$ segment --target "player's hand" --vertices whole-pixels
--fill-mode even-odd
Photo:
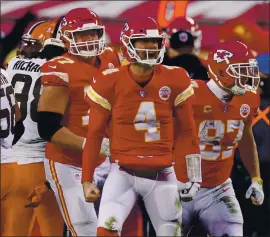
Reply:
[[[248,189],[245,196],[247,200],[248,199],[250,198],[253,204],[257,206],[261,205],[262,204],[264,200],[263,183],[261,179],[256,179],[256,181],[254,180]]]
[[[31,202],[23,206],[25,206],[25,208],[34,208],[38,207],[42,200],[46,192],[47,193],[50,189],[50,185],[48,181],[46,181],[40,184],[27,196],[27,200],[28,200]]]
[[[100,191],[93,182],[87,181],[86,181],[82,183],[83,187],[84,195],[86,203],[87,202],[95,202],[100,196]]]
[[[196,194],[199,190],[200,189],[200,185],[199,183],[191,182],[183,183],[179,181],[178,182],[178,189],[180,193],[180,197],[182,201],[187,202],[193,200]]]
[[[101,146],[100,154],[108,156],[110,156],[110,148],[109,139],[107,138],[103,138]]]

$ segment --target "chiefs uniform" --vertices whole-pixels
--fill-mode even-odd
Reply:
[[[90,109],[89,105],[84,99],[85,94],[89,87],[93,77],[99,70],[116,67],[120,65],[117,53],[112,48],[106,48],[105,52],[96,58],[96,67],[81,60],[77,57],[68,53],[60,57],[57,57],[45,63],[41,68],[42,76],[42,84],[44,87],[51,86],[61,86],[69,88],[70,93],[69,102],[63,118],[62,125],[78,136],[86,137],[88,126],[88,121]],[[56,195],[64,217],[69,228],[73,236],[85,234],[88,229],[86,228],[83,230],[80,223],[87,224],[95,223],[95,219],[89,220],[96,216],[92,204],[84,202],[83,192],[80,184],[81,178],[81,168],[82,152],[75,151],[67,148],[61,148],[54,144],[48,142],[46,146],[46,155],[45,166],[46,176],[52,187]],[[104,173],[110,169],[110,165],[102,165],[106,168],[100,170]],[[86,206],[82,209],[74,210],[81,202]],[[99,164],[105,160],[102,156],[102,161],[98,161]]]
[[[68,128],[72,132],[79,136],[86,137],[88,127],[88,119],[90,111],[90,108],[88,104],[84,99],[86,93],[94,76],[98,70],[103,70],[107,68],[111,68],[118,67],[120,64],[117,53],[112,48],[106,48],[105,52],[97,58],[97,65],[100,64],[100,67],[95,67],[78,59],[74,56],[67,53],[62,56],[53,59],[44,64],[41,69],[42,73],[42,86],[63,86],[70,89],[70,101],[62,122],[62,125]],[[82,152],[72,151],[74,150],[60,148],[53,144],[48,142],[46,146],[46,158],[64,164],[72,165],[77,167],[81,167],[81,160]]]
[[[102,72],[103,76],[95,78],[87,93],[87,99],[92,106],[109,112],[109,131],[111,155],[111,160],[118,164],[120,168],[116,167],[109,175],[104,186],[99,216],[99,227],[111,230],[121,230],[123,224],[135,202],[137,193],[142,196],[147,210],[158,234],[172,233],[164,227],[170,222],[170,218],[175,220],[181,218],[181,212],[162,200],[161,193],[167,190],[173,203],[177,202],[179,195],[177,187],[173,188],[176,180],[175,174],[172,166],[173,160],[172,154],[174,142],[174,134],[173,129],[174,113],[193,93],[189,78],[185,70],[177,67],[155,66],[151,81],[143,88],[134,81],[128,65],[117,69],[109,69]],[[83,158],[83,181],[92,179],[91,169],[93,165],[95,144],[91,141],[86,143],[86,148]],[[98,118],[90,116],[90,122],[94,129],[96,123],[100,123]],[[106,224],[112,215],[116,220],[110,227]],[[164,208],[171,210],[166,213],[168,219],[162,219]],[[172,225],[177,234],[180,229]],[[155,195],[160,196],[155,203]],[[177,175],[183,170],[177,170]],[[158,211],[157,202],[160,206]]]
[[[200,220],[209,233],[219,236],[219,233],[223,233],[227,227],[227,222],[237,226],[238,223],[243,223],[243,220],[239,204],[235,196],[230,178],[230,175],[234,159],[234,153],[238,143],[241,138],[245,124],[248,120],[252,120],[259,106],[259,95],[252,92],[247,92],[242,96],[234,96],[230,102],[226,103],[221,101],[219,97],[221,89],[216,84],[213,80],[206,82],[195,80],[192,83],[194,88],[195,96],[193,100],[193,108],[198,134],[200,141],[200,147],[202,158],[202,182],[201,187],[194,200],[188,203],[183,202],[183,217],[184,229],[188,230],[188,225],[195,214],[200,213]],[[180,180],[185,183],[186,179],[186,174],[182,171]],[[235,235],[241,232],[231,232]],[[182,167],[186,166],[184,161]],[[223,219],[226,214],[226,221]],[[222,215],[217,214],[222,212]],[[238,231],[236,226],[235,231]]]

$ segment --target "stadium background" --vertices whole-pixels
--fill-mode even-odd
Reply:
[[[136,18],[147,15],[155,18],[161,26],[165,28],[178,16],[186,16],[191,17],[199,24],[202,31],[202,47],[200,57],[205,58],[211,46],[223,39],[232,39],[239,40],[247,44],[258,55],[265,52],[269,53],[269,20],[270,18],[269,1],[204,1],[193,0],[189,1],[1,1],[1,37],[3,37],[11,31],[15,24],[17,19],[21,17],[29,10],[41,20],[51,19],[55,17],[63,15],[73,8],[80,7],[88,7],[99,15],[103,20],[106,27],[107,39],[110,45],[117,48],[119,47],[119,38],[121,29],[126,21],[131,18]],[[14,49],[10,52],[5,61],[7,63],[16,53],[16,45],[14,45]],[[38,225],[33,234],[38,236]],[[268,129],[269,127],[269,118],[266,119],[266,124],[268,119]],[[264,201],[269,203],[269,199]]]

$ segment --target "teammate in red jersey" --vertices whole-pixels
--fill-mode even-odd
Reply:
[[[49,181],[54,192],[66,223],[73,236],[83,236],[96,235],[97,219],[93,204],[85,202],[81,182],[81,167],[82,153],[84,142],[87,132],[88,120],[90,108],[88,103],[84,99],[85,93],[92,82],[92,78],[98,71],[108,68],[118,67],[120,63],[118,55],[113,49],[105,47],[105,28],[100,19],[95,13],[86,8],[78,8],[70,11],[63,18],[60,27],[60,34],[63,41],[68,52],[61,56],[48,61],[41,67],[43,91],[39,101],[39,105],[38,109],[39,113],[38,126],[40,136],[48,142],[46,148],[46,158],[44,162],[47,180]]]
[[[138,20],[127,23],[121,33],[122,53],[132,64],[116,69],[104,70],[100,76],[93,78],[93,83],[87,92],[87,99],[91,106],[87,139],[83,155],[83,175],[82,180],[86,201],[93,202],[99,197],[99,191],[92,182],[96,159],[99,153],[103,133],[108,125],[111,151],[111,160],[119,165],[109,174],[104,186],[99,213],[98,236],[118,235],[121,231],[123,224],[136,201],[138,195],[142,196],[148,213],[158,236],[181,235],[181,219],[182,215],[179,196],[179,190],[187,188],[183,198],[192,198],[199,188],[201,180],[199,146],[195,128],[195,124],[190,97],[194,94],[190,79],[184,69],[159,65],[162,61],[165,49],[165,35],[155,21],[150,17],[138,22]],[[175,136],[182,146],[188,148],[177,157],[181,159],[187,159],[193,161],[193,167],[188,166],[189,174],[189,182],[185,184],[176,181],[182,170],[174,170],[173,165],[174,131],[174,121],[181,127],[180,132]]]
[[[231,170],[233,165],[235,149],[238,147],[242,160],[250,175],[252,183],[246,194],[246,198],[251,198],[254,205],[261,205],[263,201],[264,197],[260,175],[259,165],[257,151],[252,131],[252,120],[257,111],[260,99],[256,91],[259,84],[259,75],[257,63],[250,50],[243,43],[236,41],[226,41],[217,45],[210,53],[208,59],[208,67],[211,80],[208,82],[194,80],[193,85],[195,96],[193,102],[194,115],[200,141],[200,147],[202,159],[202,180],[201,188],[192,201],[188,203],[182,202],[183,210],[183,227],[185,234],[189,231],[192,218],[197,216],[210,236],[243,236],[243,219],[239,204],[235,196],[230,176]],[[187,181],[186,175],[183,171],[179,179],[183,182]],[[186,165],[183,161],[180,167],[184,168]]]

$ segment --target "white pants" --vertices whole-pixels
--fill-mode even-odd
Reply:
[[[116,166],[114,166],[104,184],[99,213],[98,226],[109,230],[121,232],[123,224],[133,207],[136,201],[138,195],[142,196],[147,211],[158,236],[180,236],[181,232],[181,223],[182,209],[180,205],[179,193],[177,188],[176,179],[173,167],[167,168],[159,172],[152,172],[152,178],[148,175],[143,177],[139,177]]]
[[[81,182],[82,169],[74,166],[63,164],[46,159],[45,158],[44,164],[45,168],[46,178],[50,183],[55,195],[63,217],[68,228],[73,236],[96,236],[97,222],[97,216],[94,207],[93,203],[89,203],[85,202],[85,200]],[[110,170],[110,164],[108,159],[103,163],[101,164],[95,173],[95,181],[101,185],[105,180]]]
[[[182,202],[183,212],[183,229],[184,235],[187,235],[191,227],[193,217],[198,216],[201,223],[210,236],[243,236],[243,219],[241,211],[240,206],[235,196],[234,190],[230,179],[229,179],[220,185],[212,188],[201,188],[198,192],[193,200],[189,202]]]

